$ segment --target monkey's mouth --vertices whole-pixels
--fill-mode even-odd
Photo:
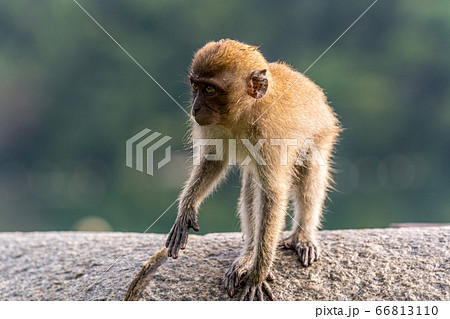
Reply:
[[[219,114],[221,113],[217,110],[207,105],[203,105],[198,109],[197,110],[193,108],[193,114],[195,117],[197,113],[198,115],[198,113],[202,108],[206,108],[209,109],[209,110]]]
[[[212,112],[208,109],[204,108],[205,109],[201,109],[193,111],[192,117],[195,122],[196,123],[201,126],[216,124],[219,118],[219,113],[217,112]]]
[[[214,124],[214,122],[210,121],[210,120],[202,118],[198,118],[194,116],[193,118],[195,123],[199,125],[200,126],[205,126]]]

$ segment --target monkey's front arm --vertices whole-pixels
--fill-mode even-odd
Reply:
[[[197,212],[199,206],[205,197],[209,194],[219,181],[225,175],[226,169],[225,161],[214,161],[203,159],[199,165],[195,165],[192,170],[191,175],[180,197],[180,201],[178,213],[176,220],[168,236],[166,243],[168,250],[168,256],[176,259],[180,250],[185,249],[188,241],[188,234],[190,229],[197,231],[201,230],[197,223]]]

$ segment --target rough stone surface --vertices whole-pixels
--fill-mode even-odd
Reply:
[[[378,229],[331,231],[322,231],[319,238],[323,251],[321,260],[308,268],[301,267],[293,251],[278,250],[275,270],[276,280],[270,284],[278,300],[450,300],[450,255],[449,251],[450,227]],[[163,246],[165,235],[152,234],[47,232],[49,233],[0,233],[0,300],[122,300],[131,281],[146,260]],[[236,257],[242,244],[242,236],[236,232],[201,236],[191,235],[188,247],[177,260],[170,259],[159,268],[142,295],[143,300],[230,300],[225,291],[222,282],[223,273]]]

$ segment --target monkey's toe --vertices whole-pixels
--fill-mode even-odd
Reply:
[[[300,262],[302,266],[307,267],[311,265],[319,259],[320,254],[320,250],[317,245],[316,245],[311,241],[305,241],[299,240],[292,236],[291,236],[281,241],[279,245],[279,249],[287,249],[294,250],[297,254]]]
[[[291,241],[288,237],[288,239],[281,240],[278,245],[278,249],[292,249],[291,242]]]
[[[292,235],[282,240],[281,240],[278,245],[278,249],[286,249],[295,250],[295,249],[297,245],[300,241],[297,237],[297,236]]]
[[[311,265],[316,261],[318,260],[320,255],[320,251],[319,249],[314,243],[310,242],[298,242],[296,246],[295,247],[295,251],[297,252],[300,263],[305,267],[307,267]]]
[[[229,296],[232,297],[235,295],[237,288],[238,288],[250,269],[251,265],[251,256],[247,256],[236,259],[226,272],[224,276],[224,284]],[[276,277],[271,270],[266,277],[266,281],[274,281]]]
[[[248,272],[250,268],[250,264],[242,259],[237,259],[230,267],[225,274],[224,279],[224,283],[228,293],[230,297],[233,297],[237,288],[241,282],[243,278]]]
[[[240,297],[240,301],[261,301],[268,300],[272,301],[276,300],[269,285],[266,281],[263,281],[263,282],[259,284],[255,284],[248,282],[245,284],[244,289]]]
[[[275,280],[276,278],[273,272],[271,270],[267,276],[266,280],[270,282]]]
[[[236,271],[227,271],[224,278],[224,284],[229,296],[232,297],[234,296],[236,289],[240,281],[240,277]]]

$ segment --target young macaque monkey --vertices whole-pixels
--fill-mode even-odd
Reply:
[[[178,258],[179,250],[187,247],[189,229],[199,230],[197,215],[199,205],[225,175],[230,166],[239,165],[242,173],[242,186],[238,209],[244,238],[244,245],[241,255],[232,264],[225,275],[224,282],[229,295],[233,296],[240,286],[244,287],[240,300],[274,300],[274,296],[267,281],[274,279],[271,270],[276,250],[279,245],[294,250],[303,266],[309,266],[319,258],[319,248],[315,239],[327,191],[330,185],[331,161],[334,146],[341,130],[340,125],[322,90],[310,80],[284,63],[268,63],[256,47],[228,39],[208,43],[195,54],[190,71],[190,81],[192,88],[192,137],[194,142],[207,139],[215,141],[220,140],[220,144],[199,143],[200,154],[193,154],[196,159],[189,178],[180,196],[178,215],[166,242],[169,257]],[[295,212],[291,236],[280,241],[279,236],[282,230],[289,199],[293,199]]]

